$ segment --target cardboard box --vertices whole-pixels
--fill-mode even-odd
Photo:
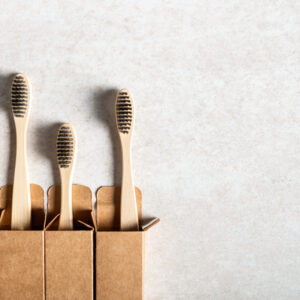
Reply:
[[[120,187],[101,187],[97,192],[97,221],[96,244],[96,300],[142,300],[144,292],[144,276],[145,254],[145,232],[151,227],[160,221],[157,217],[146,222],[142,218],[141,191],[136,187],[136,196],[141,230],[137,232],[124,232],[118,231],[120,227],[119,221],[120,219]]]
[[[120,200],[120,187],[101,187],[97,193],[97,228],[92,210],[92,193],[88,187],[79,185],[73,185],[73,201],[74,231],[57,231],[60,206],[60,187],[56,186],[51,187],[48,192],[48,207],[47,222],[45,221],[43,191],[39,185],[31,185],[32,213],[32,230],[26,231],[10,231],[12,186],[8,185],[0,188],[0,300],[22,299],[94,299],[94,267],[96,268],[96,299],[105,300],[121,299],[126,300],[139,300],[143,298],[145,251],[145,232],[160,220],[155,217],[147,222],[142,219],[141,194],[140,190],[136,189],[137,201],[141,230],[137,232],[119,232]],[[94,249],[93,236],[95,227],[97,230],[96,235],[96,265],[94,266]]]
[[[94,292],[93,288],[94,284],[93,274],[94,270],[94,246],[93,239],[95,224],[94,217],[92,211],[92,195],[91,191],[88,187],[80,185],[73,185],[72,192],[74,227],[74,231],[58,231],[58,225],[60,206],[60,186],[52,186],[48,192],[48,206],[47,225],[45,229],[45,281],[46,299],[70,299],[91,300],[94,296]]]
[[[44,232],[43,230],[45,217],[44,214],[44,194],[43,190],[40,186],[32,184],[30,186],[32,206],[32,230],[24,231],[10,231],[11,215],[12,185],[3,186],[0,190],[0,300],[20,299],[24,300],[41,299],[45,299],[44,290]]]

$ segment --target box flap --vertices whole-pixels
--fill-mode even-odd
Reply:
[[[31,184],[30,187],[31,196],[32,216],[32,229],[34,230],[43,229],[44,221],[45,217],[44,206],[44,192],[41,186],[35,184]],[[6,185],[0,188],[0,210],[2,209],[0,220],[0,229],[5,230],[9,230],[11,227],[11,218],[12,196],[12,189],[13,185]]]
[[[155,225],[160,222],[160,219],[156,217],[152,217],[154,218],[147,218],[143,219],[141,226],[142,231],[146,231],[148,230]]]
[[[4,209],[0,208],[0,225],[2,223],[2,219],[4,215],[5,211]]]
[[[100,231],[120,231],[120,207],[121,187],[111,186],[104,186],[99,188],[96,194],[97,202],[97,229]],[[154,225],[160,221],[156,218],[142,220],[142,193],[140,189],[135,186],[136,197],[138,212],[140,226],[141,230],[147,230]]]
[[[97,202],[97,229],[101,231],[120,231],[120,205],[121,187],[107,186],[103,186],[98,189],[96,194]],[[142,195],[141,190],[136,187],[135,189],[139,220],[141,223],[142,215],[142,202],[141,204]]]
[[[72,200],[74,224],[74,229],[91,229],[95,228],[93,212],[92,211],[92,193],[89,187],[82,185],[72,185]],[[48,200],[47,221],[47,225],[45,229],[58,230],[58,225],[60,210],[61,192],[61,188],[57,185],[52,185],[48,190]]]

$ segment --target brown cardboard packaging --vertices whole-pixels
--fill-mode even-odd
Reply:
[[[74,230],[70,231],[57,231],[58,226],[60,206],[60,187],[56,186],[52,186],[48,192],[48,204],[47,225],[45,229],[45,290],[47,300],[72,299],[89,300],[93,299],[94,295],[93,287],[94,285],[93,277],[94,265],[94,248],[93,237],[95,225],[94,216],[92,212],[92,195],[91,191],[88,187],[80,185],[72,185],[72,197],[74,226]]]
[[[0,190],[0,300],[20,299],[24,300],[41,299],[45,299],[44,290],[44,234],[43,229],[45,216],[44,215],[44,193],[42,187],[32,184],[30,186],[32,206],[32,230],[24,231],[10,231],[12,189],[12,185],[5,185]]]
[[[97,221],[96,244],[96,300],[143,300],[144,278],[145,248],[145,231],[160,221],[157,217],[146,222],[142,218],[141,191],[136,187],[136,195],[140,224],[143,224],[138,232],[119,232],[120,208],[120,187],[101,187],[97,192]]]

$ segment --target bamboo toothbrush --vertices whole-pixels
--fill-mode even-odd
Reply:
[[[28,121],[30,106],[30,89],[28,80],[24,74],[17,74],[14,78],[11,89],[11,101],[12,111],[16,132],[16,156],[14,177],[12,199],[12,207],[11,230],[25,230],[31,228],[31,208],[30,187],[28,181],[26,147],[27,135]]]
[[[57,159],[60,173],[61,185],[61,203],[59,225],[59,230],[72,230],[73,228],[72,196],[72,178],[76,155],[76,134],[74,129],[71,124],[62,124],[58,131],[57,142]]]
[[[136,199],[132,173],[131,158],[131,144],[134,122],[134,107],[133,100],[129,91],[124,88],[117,93],[115,108],[116,112],[116,121],[122,149],[122,180],[121,195],[120,218],[120,227],[121,231],[139,231],[139,226]]]

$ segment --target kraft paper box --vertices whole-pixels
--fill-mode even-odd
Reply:
[[[160,221],[157,217],[142,225],[139,232],[123,232],[119,231],[120,226],[119,222],[120,218],[120,187],[101,187],[97,192],[97,221],[96,244],[96,300],[142,300],[144,292],[144,275],[145,253],[145,231]],[[143,224],[141,201],[142,196],[140,190],[136,187],[136,195],[140,224]]]
[[[60,186],[52,186],[48,192],[48,206],[47,225],[45,231],[45,280],[46,300],[51,299],[55,300],[64,299],[70,299],[91,300],[94,296],[94,292],[93,288],[94,284],[93,276],[94,268],[94,245],[93,241],[94,229],[94,217],[92,211],[92,195],[91,191],[88,187],[80,185],[73,185],[72,190],[73,213],[74,223],[74,230],[70,231],[58,231],[58,226],[60,206]]]
[[[32,184],[30,186],[32,206],[32,230],[20,231],[11,231],[11,211],[12,185],[3,186],[0,190],[0,299],[5,300],[20,299],[24,300],[41,299],[45,299],[44,290],[44,233],[43,229],[44,225],[44,194],[43,190],[40,186]]]

